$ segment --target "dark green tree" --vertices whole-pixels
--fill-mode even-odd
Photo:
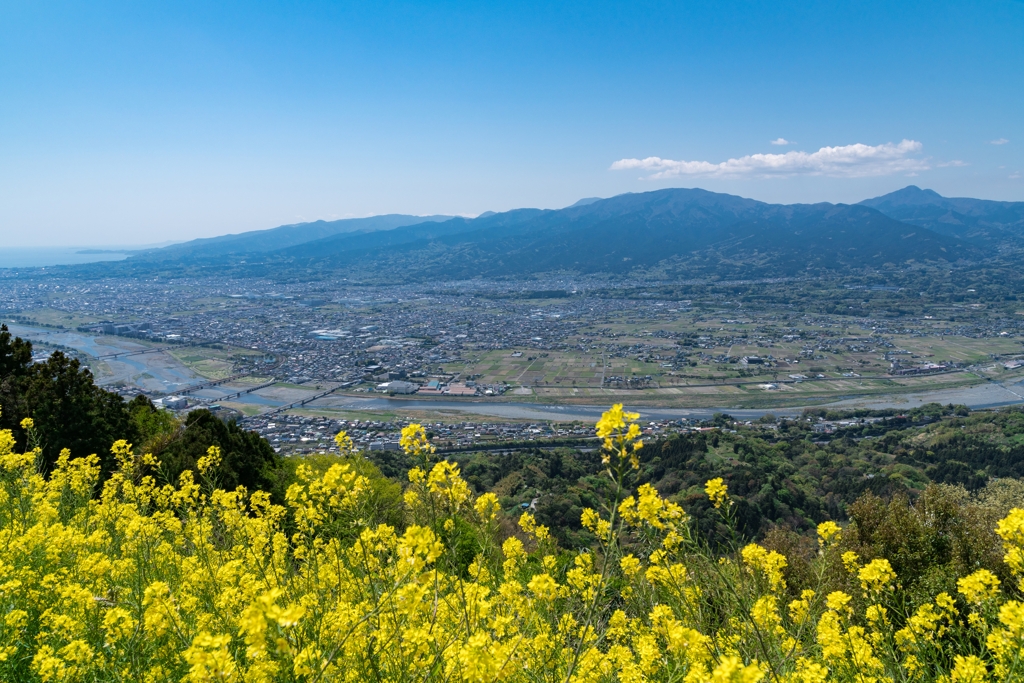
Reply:
[[[23,418],[30,417],[34,420],[37,442],[43,450],[43,467],[47,470],[53,465],[62,449],[69,449],[73,457],[98,454],[106,473],[112,466],[111,444],[118,439],[135,440],[138,433],[122,398],[95,385],[90,370],[58,351],[42,363],[32,363],[30,342],[17,338],[12,339],[5,325],[0,330],[0,392],[0,428],[12,429],[20,448],[25,448],[27,435],[20,425]]]
[[[149,398],[143,395],[139,395],[129,402],[127,407],[138,433],[139,441],[135,445],[135,453],[152,453],[162,451],[168,442],[175,438],[183,427],[182,421],[177,418],[172,412],[158,409]]]
[[[31,343],[18,337],[12,337],[6,325],[0,325],[0,382],[10,376],[23,372],[31,363]]]
[[[240,485],[250,490],[272,490],[277,478],[275,472],[281,463],[279,457],[267,441],[256,433],[244,430],[234,422],[224,422],[204,408],[189,413],[181,430],[159,450],[153,451],[161,463],[161,471],[168,481],[176,481],[183,470],[191,470],[195,473],[198,459],[206,454],[209,446],[218,446],[221,450],[221,464],[214,474],[217,486],[229,491]]]

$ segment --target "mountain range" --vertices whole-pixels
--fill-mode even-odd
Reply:
[[[138,252],[147,257],[154,256],[159,259],[192,256],[206,256],[244,254],[274,251],[340,234],[373,232],[379,230],[389,230],[418,223],[441,222],[450,220],[453,216],[417,216],[397,214],[387,214],[372,217],[310,222],[285,225],[270,229],[198,239],[161,248]]]
[[[341,271],[367,277],[383,273],[390,279],[501,277],[558,271],[617,274],[644,273],[666,277],[740,274],[766,276],[834,272],[917,262],[974,263],[1008,250],[1024,250],[1024,203],[946,197],[912,186],[856,204],[774,204],[698,189],[669,189],[582,200],[560,210],[522,209],[465,217],[388,215],[369,218],[297,224],[192,242],[141,252],[113,267],[135,271],[215,268],[240,273],[285,272],[310,275]]]

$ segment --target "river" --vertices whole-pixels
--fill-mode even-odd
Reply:
[[[361,397],[346,395],[331,395],[308,404],[307,408],[372,412],[415,411],[449,411],[501,419],[520,419],[544,421],[595,421],[608,406],[557,405],[489,399],[443,400],[409,398]],[[964,404],[973,409],[985,409],[1024,404],[1024,377],[1001,382],[989,382],[973,386],[887,396],[853,397],[831,403],[824,407],[882,409],[889,408],[908,409],[932,402],[947,404]],[[147,391],[173,393],[205,380],[168,354],[158,352],[101,361],[93,363],[98,385],[133,384]],[[112,353],[150,348],[130,339],[13,324],[9,326],[13,334],[32,340],[45,341],[76,349],[94,358]],[[629,408],[649,420],[680,419],[706,419],[718,412],[726,412],[738,419],[755,419],[767,413],[780,416],[801,414],[803,407],[751,409],[742,409],[725,406],[717,408],[687,408],[634,406]],[[271,409],[298,399],[261,395],[259,391],[236,398],[231,401]],[[230,394],[238,389],[222,386],[197,391],[197,396],[213,401]]]

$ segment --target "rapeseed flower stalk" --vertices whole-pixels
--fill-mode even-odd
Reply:
[[[643,441],[639,438],[641,434],[640,426],[635,422],[639,417],[639,413],[627,412],[623,410],[622,404],[614,404],[610,410],[603,413],[596,426],[597,436],[602,439],[603,451],[602,459],[603,463],[615,471],[627,465],[634,470],[638,470],[640,466],[639,459],[639,452],[643,445]]]
[[[728,500],[728,490],[723,479],[719,477],[707,481],[705,487],[705,492],[715,508],[720,509],[724,505],[728,505],[732,502]]]
[[[434,454],[436,450],[434,446],[430,444],[425,430],[420,424],[412,423],[401,429],[400,444],[401,448],[408,454],[420,460],[422,465],[425,467],[429,461],[430,456]]]
[[[334,440],[339,453],[342,456],[349,456],[355,454],[356,450],[353,441],[346,431],[342,430],[335,435]]]
[[[222,460],[221,449],[217,446],[210,446],[207,451],[206,455],[201,457],[197,460],[196,467],[200,474],[205,476],[220,466]]]
[[[608,500],[583,511],[580,522],[594,535],[593,547],[559,550],[540,510],[512,518],[495,493],[475,494],[453,461],[431,462],[434,451],[422,427],[410,424],[402,445],[419,463],[408,475],[401,524],[370,524],[374,479],[348,446],[319,470],[302,463],[280,506],[265,491],[219,490],[210,479],[221,453],[213,448],[175,483],[158,483],[153,473],[157,461],[122,441],[112,447],[117,470],[103,482],[97,456],[64,452],[46,476],[37,470],[35,452],[17,453],[11,432],[0,432],[0,681],[268,681],[424,681],[467,682],[862,683],[891,680],[954,683],[1012,681],[1024,679],[1024,607],[990,570],[980,569],[956,581],[957,597],[943,592],[910,602],[889,560],[877,556],[862,564],[833,522],[818,526],[820,551],[811,562],[815,588],[792,587],[789,560],[767,543],[739,543],[714,550],[701,540],[684,509],[642,480],[637,417],[615,406],[597,424],[613,489]],[[1021,579],[1024,511],[1014,510],[998,523],[1009,574]],[[733,508],[723,481],[710,480],[704,490],[729,525]]]

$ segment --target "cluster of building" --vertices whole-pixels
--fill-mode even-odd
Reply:
[[[401,429],[413,420],[398,421],[364,420],[357,419],[345,420],[287,414],[270,416],[245,417],[240,423],[246,428],[255,431],[268,440],[277,451],[289,454],[305,454],[319,452],[337,452],[333,436],[344,430],[359,450],[400,450]],[[465,421],[450,423],[427,423],[423,425],[433,443],[441,449],[459,449],[490,444],[524,443],[561,438],[585,438],[593,436],[593,427],[579,424],[565,425],[511,422],[506,423]]]
[[[859,417],[839,420],[828,420],[821,418],[811,423],[812,432],[816,434],[832,434],[840,430],[854,427],[867,425],[885,421],[888,418],[880,417]]]
[[[424,382],[418,382],[396,379],[377,384],[374,390],[391,395],[408,395],[415,394],[435,396],[463,397],[474,396],[497,396],[505,393],[510,387],[506,384],[477,384],[473,379],[460,382],[453,381],[447,382],[437,379],[429,379]]]
[[[243,418],[239,424],[262,435],[279,453],[294,455],[338,452],[333,437],[344,430],[358,450],[370,451],[385,450],[400,450],[401,429],[415,420],[336,419],[323,416],[308,416],[284,413],[271,416],[266,415]],[[432,443],[441,451],[476,449],[497,449],[568,444],[590,449],[597,446],[593,424],[579,422],[559,423],[515,421],[501,422],[468,421],[422,423]],[[675,433],[684,433],[711,428],[696,421],[682,419],[645,422],[642,432],[645,438],[656,438]]]
[[[582,327],[615,319],[625,312],[635,321],[654,320],[687,307],[684,302],[667,309],[664,302],[637,302],[624,299],[586,297],[582,288],[570,281],[532,282],[534,288],[567,292],[557,304],[538,306],[538,301],[518,296],[524,285],[513,283],[441,283],[424,292],[423,286],[364,287],[335,282],[295,283],[213,278],[92,281],[86,282],[49,277],[38,281],[11,280],[0,302],[0,314],[50,309],[84,321],[76,326],[81,332],[124,336],[171,344],[218,344],[259,353],[239,353],[233,360],[236,372],[298,383],[317,381],[347,383],[394,394],[499,395],[509,389],[505,384],[486,385],[447,371],[445,366],[486,350],[522,348],[544,351],[574,348]],[[613,334],[589,343],[608,345],[610,355],[638,357],[650,352],[616,343]]]
[[[927,374],[944,372],[962,365],[955,363],[933,363],[929,362],[921,363],[909,366],[905,366],[898,361],[893,361],[890,368],[890,374],[898,376],[905,376]]]
[[[826,359],[826,354],[876,354],[889,363],[893,375],[938,372],[955,366],[919,359],[896,346],[892,335],[989,337],[1024,332],[1024,320],[987,319],[940,327],[932,320],[860,319],[856,324],[874,333],[852,338],[834,316],[772,310],[739,316],[728,301],[700,301],[608,296],[615,287],[644,284],[557,278],[523,282],[479,281],[371,287],[340,280],[283,283],[259,279],[207,278],[78,280],[47,273],[46,277],[5,279],[0,297],[0,313],[11,320],[44,309],[53,320],[69,319],[83,332],[141,338],[166,344],[222,345],[234,349],[232,373],[298,384],[314,383],[393,395],[446,396],[500,396],[514,387],[466,375],[454,367],[493,349],[540,356],[552,351],[579,351],[655,364],[665,372],[686,377],[687,368],[702,364],[736,364],[745,376],[774,375],[801,361]],[[659,385],[651,374],[622,374],[600,374],[604,387],[638,389]],[[698,332],[672,332],[663,325],[684,315],[701,326]],[[564,293],[556,298],[531,298],[528,290]],[[733,346],[747,349],[732,354]],[[599,288],[601,296],[587,294]]]

